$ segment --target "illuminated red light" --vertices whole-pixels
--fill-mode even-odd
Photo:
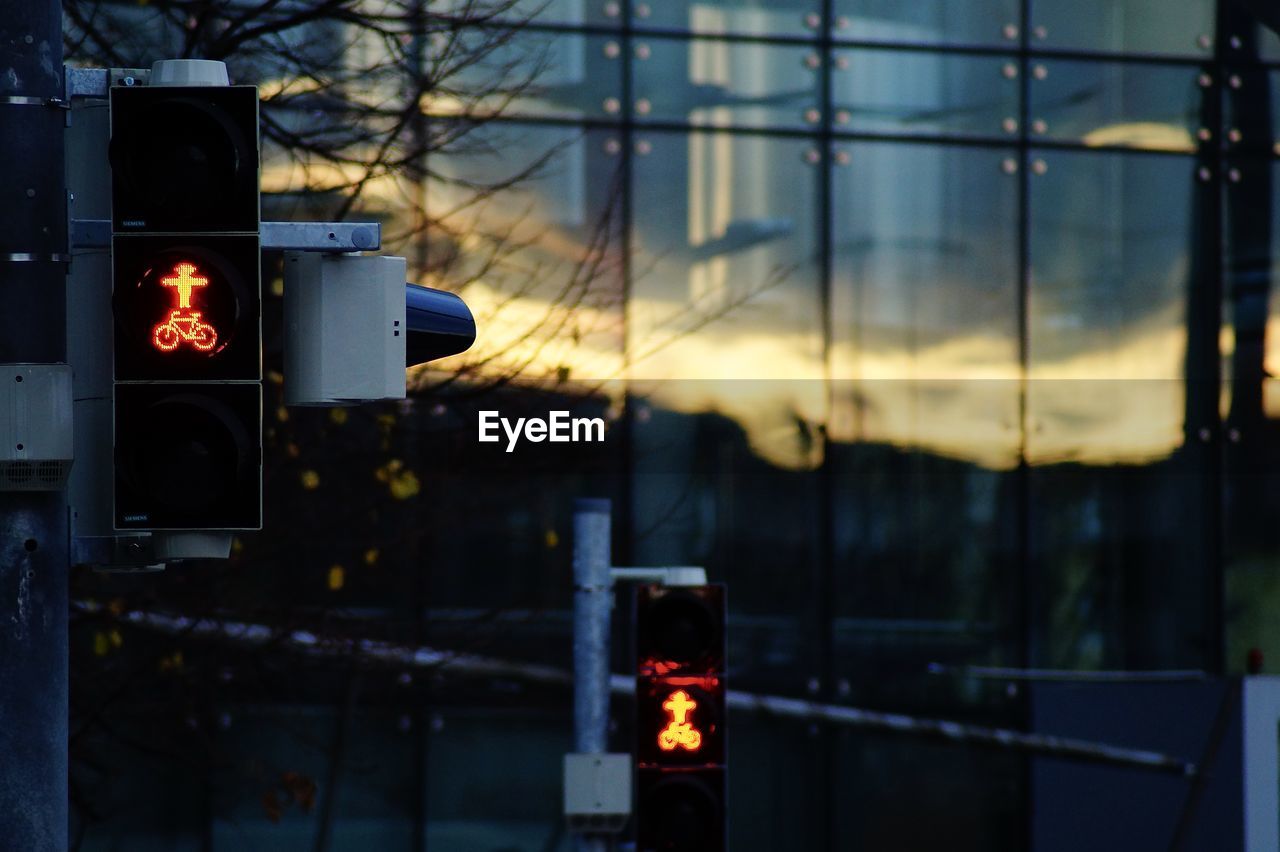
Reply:
[[[702,735],[689,719],[692,712],[698,705],[685,690],[677,690],[662,703],[662,708],[670,714],[669,724],[658,735],[658,745],[664,751],[673,751],[677,748],[683,748],[688,751],[696,751],[701,747]]]
[[[192,293],[196,289],[208,286],[210,280],[202,275],[196,265],[187,261],[181,261],[174,265],[173,273],[160,279],[161,286],[174,289],[177,296],[177,307],[171,310],[167,319],[153,327],[152,336],[154,346],[163,353],[177,350],[183,343],[187,343],[197,350],[205,352],[212,351],[217,343],[217,332],[213,326],[202,321],[200,311],[192,309],[191,302]]]

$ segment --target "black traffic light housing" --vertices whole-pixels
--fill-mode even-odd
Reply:
[[[726,849],[726,694],[725,665],[726,597],[725,586],[670,587],[647,585],[637,587],[635,601],[636,679],[637,849],[642,852],[713,852]]]
[[[111,119],[114,402],[114,526],[121,530],[214,530],[262,528],[262,367],[258,99],[256,87],[155,86],[111,88]]]
[[[475,320],[465,302],[454,293],[406,283],[406,368],[465,351],[472,345],[476,336]]]

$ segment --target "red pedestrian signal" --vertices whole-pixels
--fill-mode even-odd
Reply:
[[[667,587],[638,586],[635,602],[637,729],[636,754],[637,776],[637,839],[639,852],[713,852],[725,849],[725,769],[727,753],[725,735],[725,590],[723,586]]]
[[[163,352],[174,352],[180,345],[187,344],[201,352],[213,352],[218,339],[217,330],[211,325],[202,321],[202,313],[192,307],[192,290],[208,287],[209,279],[200,275],[197,265],[181,260],[171,274],[160,279],[162,286],[175,289],[177,305],[163,322],[157,324],[152,331],[153,343],[157,349]]]
[[[112,237],[115,485],[115,528],[123,530],[228,530],[261,528],[261,464],[262,360],[259,211],[258,95],[255,87],[153,85],[111,88]]]

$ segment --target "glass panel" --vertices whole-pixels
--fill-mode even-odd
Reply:
[[[428,236],[430,276],[425,282],[462,292],[485,333],[461,360],[436,362],[446,369],[461,363],[486,363],[478,378],[497,377],[514,370],[527,382],[577,380],[596,381],[619,377],[622,336],[618,198],[622,157],[620,139],[610,132],[492,122],[471,132],[455,154],[433,158],[427,202],[433,226]],[[502,186],[501,204],[488,188]]]
[[[734,625],[730,654],[736,684],[796,692],[815,672],[814,577],[818,546],[820,431],[824,417],[821,299],[817,265],[817,170],[805,155],[812,150],[806,141],[725,134],[641,134],[634,164],[633,276],[628,321],[633,393],[643,399],[634,406],[634,535],[637,564],[704,564],[713,578],[732,578],[729,600]]]
[[[743,713],[732,710],[730,738],[731,755],[728,765],[729,808],[728,812],[729,850],[815,850],[837,848],[823,843],[825,811],[830,794],[821,769],[827,750],[827,737],[818,736],[816,727],[804,721],[777,718],[755,713]]]
[[[502,17],[517,23],[526,21],[541,25],[578,25],[618,27],[621,23],[621,2],[617,0],[513,0],[498,0],[497,5],[510,7],[503,11]]]
[[[781,127],[801,128],[819,121],[817,75],[806,58],[818,55],[807,48],[702,40],[645,39],[637,44],[637,60],[634,65],[637,119],[687,123],[704,126]]]
[[[424,111],[433,116],[523,116],[608,119],[620,113],[621,67],[616,40],[609,37],[545,31],[480,29],[461,38],[460,57],[451,60],[461,66],[447,76],[448,88],[434,90],[424,97]],[[429,60],[448,68],[451,58],[429,55]],[[507,34],[506,39],[494,38],[494,33]]]
[[[1032,286],[1030,296],[1026,453],[1031,464],[1031,543],[1037,578],[1041,639],[1032,652],[1038,664],[1057,667],[1112,668],[1195,667],[1203,664],[1203,572],[1210,559],[1205,535],[1201,445],[1184,441],[1188,409],[1195,401],[1185,381],[1190,289],[1203,263],[1190,248],[1198,244],[1192,202],[1200,191],[1192,158],[1095,153],[1034,152],[1030,210]]]
[[[1252,159],[1233,162],[1242,179],[1226,191],[1226,245],[1227,251],[1223,341],[1224,371],[1230,393],[1226,406],[1225,481],[1224,503],[1226,580],[1226,648],[1228,669],[1239,672],[1246,666],[1252,649],[1258,649],[1267,663],[1280,657],[1280,624],[1274,616],[1280,606],[1280,573],[1276,569],[1276,554],[1280,552],[1280,525],[1276,525],[1274,507],[1280,503],[1277,473],[1280,468],[1280,347],[1280,209],[1275,189],[1280,185],[1280,162]]]
[[[1015,753],[928,742],[908,736],[877,736],[859,732],[840,732],[835,748],[835,836],[828,849],[849,850],[946,850],[950,852],[1019,852],[1026,849],[1026,759]]]
[[[213,776],[211,835],[213,849],[294,848],[309,846],[321,829],[317,809],[326,805],[332,809],[327,829],[333,848],[403,848],[412,841],[416,792],[414,744],[417,738],[410,725],[401,725],[395,714],[363,710],[344,720],[332,707],[285,706],[256,707],[222,714],[217,740],[223,758]]]
[[[1280,155],[1280,72],[1251,67],[1229,69],[1228,74],[1228,85],[1225,103],[1229,142],[1235,151],[1265,152]]]
[[[1214,0],[1032,0],[1031,22],[1035,47],[1110,52],[1207,56],[1212,54],[1214,31]]]
[[[773,36],[816,36],[821,23],[819,0],[783,0],[777,3],[757,0],[631,0],[632,24],[639,29],[651,28],[707,34],[731,34]]]
[[[851,164],[833,172],[834,221],[831,374],[835,378],[830,455],[836,499],[836,619],[833,626],[837,669],[848,681],[856,701],[898,708],[926,700],[928,712],[947,712],[957,702],[982,698],[953,683],[926,675],[928,664],[1013,664],[1017,658],[1009,633],[1018,585],[1012,553],[1016,514],[1010,469],[1017,466],[1019,449],[1017,178],[1006,171],[1007,150],[876,143],[841,146]]]
[[[564,834],[562,804],[562,756],[572,748],[570,715],[559,708],[545,715],[524,712],[476,709],[437,714],[432,719],[429,751],[428,808],[428,847],[435,850],[568,850],[571,846]]]
[[[1016,132],[1019,90],[1015,63],[1009,59],[881,50],[839,51],[833,76],[833,96],[834,122],[838,128],[860,132],[931,135],[998,135]]]
[[[835,37],[840,39],[931,44],[968,44],[979,45],[1016,44],[1021,13],[1018,0],[892,0],[836,0],[837,27]]]
[[[1201,125],[1201,89],[1197,82],[1200,71],[1193,67],[1086,62],[1037,61],[1031,87],[1030,130],[1035,135],[1054,140],[1080,142],[1091,147],[1114,146],[1155,150],[1192,152],[1198,145],[1197,133]]]

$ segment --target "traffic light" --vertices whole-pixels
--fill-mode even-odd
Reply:
[[[114,376],[114,525],[117,530],[224,530],[261,528],[262,504],[262,366],[258,106],[257,87],[155,85],[110,89],[112,193],[112,292]]]
[[[715,852],[726,848],[726,706],[725,651],[726,599],[724,585],[681,587],[637,586],[635,602],[637,731],[637,839],[639,852]]]

